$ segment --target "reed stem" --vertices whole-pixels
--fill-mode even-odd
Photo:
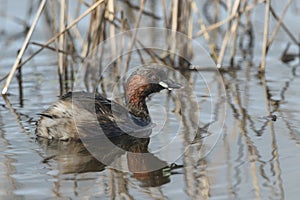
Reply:
[[[259,71],[260,73],[264,73],[265,71],[266,62],[267,50],[268,39],[269,27],[270,8],[270,1],[272,0],[266,0],[265,15],[264,29],[263,40],[262,55],[262,59]]]
[[[26,37],[22,47],[19,53],[11,70],[7,79],[4,87],[2,91],[2,95],[6,95],[7,91],[14,74],[16,70],[19,66],[19,64],[27,48],[32,35],[39,19],[45,6],[47,1],[46,0],[42,0],[39,7],[36,15],[33,21],[32,25],[29,30]]]
[[[135,28],[132,38],[131,43],[129,45],[128,51],[129,53],[127,57],[124,69],[124,74],[123,79],[125,82],[126,78],[126,75],[125,75],[128,70],[129,64],[131,57],[131,53],[130,53],[134,45],[136,40],[136,36],[138,31],[137,29],[139,26],[143,11],[144,10],[145,0],[141,0],[139,13],[136,21],[135,24],[134,28]]]
[[[72,28],[80,21],[89,14],[101,4],[105,1],[103,0],[98,0],[98,1],[93,4],[93,5],[77,18],[70,23],[63,31],[57,34],[46,42],[41,48],[36,51],[30,56],[17,66],[18,67],[19,67],[25,64],[29,61],[35,56],[40,53],[43,49],[47,47],[52,43],[58,39],[56,38],[60,38],[58,37],[63,34]]]

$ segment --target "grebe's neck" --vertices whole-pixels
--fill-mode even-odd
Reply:
[[[151,122],[148,109],[146,103],[146,98],[150,93],[149,91],[150,85],[149,85],[146,77],[138,75],[135,75],[130,77],[127,83],[125,92],[126,96],[126,100],[127,108],[130,113],[133,117],[139,121],[144,122]]]
[[[129,96],[127,96],[127,108],[131,115],[133,115],[134,118],[142,121],[146,123],[152,122],[151,121],[151,120],[148,109],[146,103],[145,97],[141,96],[138,94],[133,94]]]

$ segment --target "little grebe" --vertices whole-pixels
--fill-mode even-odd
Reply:
[[[151,124],[151,120],[146,103],[146,97],[153,93],[166,89],[181,88],[180,84],[175,83],[167,77],[165,71],[157,67],[145,67],[139,69],[132,73],[128,79],[125,90],[126,100],[126,108],[117,103],[107,99],[98,94],[83,92],[70,92],[61,97],[59,101],[55,103],[49,108],[41,114],[41,119],[37,122],[36,135],[42,137],[50,139],[67,140],[77,140],[83,137],[91,136],[99,134],[99,126],[108,138],[117,136],[140,129],[141,130]]]

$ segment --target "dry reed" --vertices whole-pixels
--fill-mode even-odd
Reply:
[[[43,0],[40,4],[40,5],[31,27],[30,28],[28,32],[22,47],[18,54],[17,58],[8,76],[4,87],[2,91],[2,95],[4,95],[6,94],[11,81],[16,70],[19,66],[19,64],[26,49],[30,41],[30,39],[33,33],[39,19],[46,4],[46,0]]]
[[[292,0],[288,1],[281,16],[278,17],[272,6],[271,1],[258,0],[254,1],[246,0],[226,1],[226,2],[218,0],[212,1],[205,1],[205,6],[209,6],[213,11],[206,11],[204,17],[198,2],[191,0],[179,0],[169,1],[163,0],[161,4],[162,8],[160,13],[153,13],[145,8],[147,2],[142,0],[138,6],[129,1],[119,2],[112,0],[93,0],[91,6],[83,1],[78,1],[76,9],[76,19],[72,19],[68,6],[70,2],[66,0],[57,1],[51,0],[48,5],[43,1],[29,30],[25,41],[9,74],[0,80],[6,79],[6,83],[2,91],[3,96],[6,94],[14,73],[16,69],[24,65],[44,49],[48,49],[57,53],[58,57],[58,72],[61,94],[72,88],[72,80],[74,80],[74,71],[73,66],[76,59],[84,60],[92,51],[95,57],[100,51],[100,58],[103,58],[103,50],[97,49],[98,45],[108,37],[114,38],[115,34],[119,32],[130,30],[130,26],[125,11],[120,8],[119,4],[127,5],[131,12],[138,11],[133,22],[135,30],[141,26],[141,20],[143,16],[151,17],[155,20],[162,20],[165,28],[172,30],[171,38],[175,41],[168,44],[171,53],[160,55],[150,49],[144,48],[143,42],[138,40],[136,37],[137,32],[133,31],[132,39],[127,50],[130,52],[134,45],[138,45],[145,50],[137,52],[142,62],[144,62],[145,53],[156,62],[160,62],[176,69],[184,69],[189,70],[189,64],[179,56],[174,56],[179,52],[184,53],[187,58],[193,57],[190,44],[184,44],[176,41],[176,32],[182,33],[196,40],[203,35],[208,45],[211,56],[219,68],[223,70],[224,58],[229,57],[229,65],[233,67],[237,54],[237,47],[243,48],[242,43],[246,33],[249,35],[249,48],[253,47],[253,34],[247,31],[252,30],[250,19],[252,11],[259,5],[265,5],[264,35],[262,41],[261,65],[258,71],[263,72],[265,71],[267,53],[277,34],[280,27],[285,31],[295,44],[300,45],[297,40],[284,24],[283,20]],[[44,13],[54,36],[43,44],[29,41],[32,34],[39,18]],[[118,58],[114,64],[114,69],[118,77],[121,72],[121,65],[124,64],[125,74],[131,61],[131,54],[128,54],[124,62],[123,57],[116,56],[123,52],[124,45],[122,40],[118,41],[112,38],[109,51],[112,58]],[[98,90],[99,78],[103,67],[100,59],[100,63],[97,69],[87,63],[85,79],[87,88],[89,88],[89,79],[93,79],[92,90]],[[90,17],[90,22],[88,30],[86,32],[87,37],[83,39],[82,34],[78,29],[77,25],[82,19],[89,15]],[[23,56],[27,46],[30,45],[36,45],[40,48],[21,62],[20,61]],[[278,22],[269,39],[269,23],[271,15]],[[195,16],[201,29],[197,30],[194,23]],[[44,6],[51,8],[51,12],[43,11]],[[87,7],[85,11],[79,16],[80,11],[83,7]],[[221,14],[221,8],[227,11],[226,15]],[[230,56],[226,53],[230,47]],[[55,13],[59,14],[58,21]],[[240,39],[240,46],[236,45]],[[224,31],[224,25],[227,26]],[[221,44],[217,43],[221,40]]]
[[[97,91],[100,77],[103,67],[102,59],[104,50],[96,48],[108,37],[114,38],[116,33],[130,30],[130,24],[125,11],[117,9],[120,2],[113,0],[94,0],[91,6],[83,1],[79,1],[74,21],[68,11],[68,5],[71,1],[65,0],[58,1],[52,0],[49,6],[51,11],[48,17],[53,37],[45,43],[30,42],[30,38],[46,4],[46,0],[41,3],[34,21],[31,26],[24,43],[8,76],[2,94],[6,94],[14,73],[19,68],[19,75],[20,99],[22,99],[22,78],[21,67],[29,61],[44,49],[48,49],[57,53],[58,72],[61,94],[69,89],[72,84],[68,82],[74,80],[74,70],[72,66],[77,58],[84,60],[89,55],[96,56],[100,54],[99,63],[96,67],[87,62],[85,78],[87,91],[90,89],[89,78],[93,79],[92,89]],[[173,31],[172,38],[176,41],[176,32],[180,32],[196,40],[203,35],[207,42],[212,59],[216,62],[219,68],[223,70],[227,51],[230,48],[230,66],[233,66],[238,53],[237,48],[243,48],[241,44],[237,46],[238,40],[243,40],[247,31],[252,32],[250,19],[253,11],[258,5],[265,5],[264,33],[263,42],[259,72],[265,71],[268,52],[280,28],[282,28],[295,44],[299,45],[298,41],[283,22],[286,13],[291,4],[292,0],[288,1],[281,16],[279,18],[272,7],[271,0],[258,0],[254,1],[246,0],[226,1],[227,15],[221,16],[219,12],[221,1],[216,0],[212,1],[207,0],[207,4],[212,4],[214,9],[213,16],[216,20],[212,23],[202,15],[201,9],[195,0],[175,0],[171,2],[171,10],[167,0],[162,0],[162,13],[153,14],[145,9],[147,1],[142,0],[139,5],[135,5],[129,1],[124,1],[132,10],[138,11],[133,22],[135,28],[141,27],[141,21],[144,16],[151,17],[155,20],[160,20],[161,15],[164,27]],[[131,36],[130,46],[124,46],[122,38],[118,41],[112,38],[109,51],[112,58],[118,58],[112,65],[119,77],[124,62],[125,74],[128,69],[131,61],[131,53],[124,57],[120,56],[125,48],[130,52],[135,45],[142,48],[144,52],[138,51],[142,63],[146,62],[144,53],[153,60],[168,65],[179,70],[191,70],[189,65],[185,66],[182,58],[174,56],[179,52],[186,52],[188,57],[193,54],[189,46],[175,41],[168,46],[173,54],[167,55],[158,53],[144,45],[142,41],[136,39],[136,29]],[[236,82],[223,77],[225,83],[228,103],[231,107],[234,114],[240,123],[241,134],[245,141],[249,154],[253,158],[258,157],[256,148],[247,134],[247,126],[254,127],[254,122],[247,110],[240,95],[241,90]],[[197,155],[187,151],[184,159],[186,167],[190,167],[186,172],[188,193],[192,196],[199,197],[200,192],[204,198],[210,197],[210,182],[206,176],[205,161],[201,157],[193,159],[192,155]],[[186,98],[181,107],[175,110],[181,115],[186,127],[194,127],[197,122],[194,123],[196,102]],[[111,198],[117,198],[119,194],[117,188],[121,188],[122,193],[125,197],[128,192],[125,187],[128,183],[123,182],[117,183],[113,176],[117,173],[111,172],[110,191]],[[265,90],[265,98],[267,115],[272,114],[271,103],[265,78],[262,73],[261,80]],[[89,26],[84,39],[77,27],[79,22],[88,15],[90,16]],[[258,198],[261,192],[258,186],[256,170],[257,160],[252,160],[251,171],[254,178],[253,185]],[[39,49],[22,61],[27,45],[37,45]],[[271,16],[278,22],[270,37],[268,37]],[[249,33],[249,44],[246,48],[252,49],[254,37]],[[185,134],[186,145],[190,145],[191,135]],[[200,153],[201,141],[198,146],[194,145],[194,152]],[[101,81],[101,88],[105,96],[106,87]],[[80,7],[88,7],[80,16]],[[201,30],[198,30],[194,24],[195,18]],[[59,9],[59,20],[56,20],[56,14]],[[219,35],[220,44],[214,39]],[[260,130],[253,129],[257,134],[261,134]],[[200,173],[195,180],[195,171]],[[202,165],[201,169],[190,170]],[[14,112],[8,101],[7,106]],[[268,121],[260,128],[263,130]],[[193,132],[187,129],[186,133]],[[224,31],[224,24],[227,26]]]
[[[264,73],[266,64],[267,47],[268,40],[269,28],[270,9],[270,0],[266,0],[265,12],[265,16],[264,31],[263,38],[262,55],[262,59],[260,67],[260,73]]]

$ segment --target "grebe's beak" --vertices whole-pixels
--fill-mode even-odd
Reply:
[[[182,87],[182,85],[174,82],[171,80],[164,80],[166,81],[161,81],[160,80],[159,85],[166,89],[170,90],[174,89],[178,89]]]

